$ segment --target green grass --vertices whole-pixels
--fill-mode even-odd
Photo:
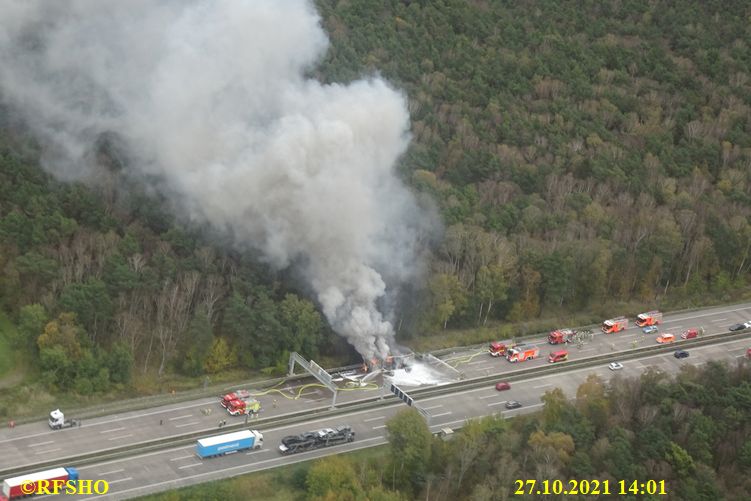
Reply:
[[[311,460],[291,465],[216,481],[143,497],[137,499],[141,501],[185,501],[198,499],[207,501],[214,500],[225,500],[230,501],[252,499],[262,499],[266,501],[294,501],[306,499],[305,492],[305,479],[308,469],[315,460]],[[379,446],[364,449],[344,454],[354,464],[377,461],[385,461],[388,456],[389,446]]]

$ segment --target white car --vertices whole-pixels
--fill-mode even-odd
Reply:
[[[622,364],[618,362],[613,362],[608,365],[608,368],[613,371],[619,370],[623,369],[623,364]]]

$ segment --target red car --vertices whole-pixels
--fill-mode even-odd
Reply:
[[[510,384],[507,382],[498,382],[495,387],[497,391],[501,391],[508,390],[511,388]]]

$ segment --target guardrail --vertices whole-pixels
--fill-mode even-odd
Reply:
[[[226,393],[236,388],[247,387],[267,388],[285,381],[295,381],[306,378],[308,374],[298,374],[293,376],[273,378],[258,381],[254,380],[231,383],[212,385],[207,388],[200,388],[184,391],[174,394],[159,394],[101,404],[96,407],[77,410],[65,409],[66,414],[82,419],[88,419],[120,412],[129,412],[202,398],[214,397],[221,393]],[[462,350],[484,348],[488,343],[480,343],[467,346],[444,348],[428,352],[436,356],[440,356]],[[16,425],[37,421],[46,421],[47,415],[39,415],[14,418]],[[359,368],[360,364],[356,364],[326,370],[330,373],[339,372]],[[707,309],[705,306],[665,312],[673,315],[688,312]],[[544,332],[537,332],[524,335],[515,336],[515,340],[522,341],[545,334]],[[598,329],[599,323],[575,328],[579,329]],[[736,303],[728,306],[736,306],[747,303]]]
[[[87,419],[119,413],[136,411],[159,406],[165,406],[202,398],[216,397],[243,387],[251,387],[261,390],[270,388],[283,382],[295,381],[309,377],[306,373],[294,374],[296,375],[259,380],[250,380],[233,384],[215,384],[207,387],[177,392],[173,395],[164,393],[105,403],[93,408],[86,408],[79,410],[65,409],[65,414],[80,419]],[[38,421],[46,421],[47,415],[39,415],[22,417],[14,419],[16,425]],[[338,372],[360,368],[359,364],[330,369],[329,372]]]
[[[192,444],[196,439],[242,429],[287,425],[306,421],[312,418],[322,418],[365,409],[401,404],[392,394],[384,395],[384,401],[379,397],[375,397],[342,404],[334,409],[323,407],[306,410],[275,417],[251,419],[247,424],[241,422],[226,425],[220,429],[214,427],[160,439],[146,441],[103,450],[17,466],[0,471],[0,478],[5,478],[35,469],[40,469],[64,464],[69,465],[74,464],[78,466],[98,461],[112,460],[158,450]]]
[[[569,371],[578,368],[590,367],[617,360],[621,361],[639,358],[645,355],[672,352],[679,349],[708,345],[740,339],[747,336],[751,331],[746,330],[729,333],[719,333],[666,345],[654,345],[563,362],[498,374],[427,388],[417,389],[409,392],[417,401],[434,396],[483,386],[500,379],[516,381],[543,374]],[[80,464],[116,459],[153,451],[190,444],[196,439],[219,432],[215,427],[177,436],[137,443],[111,449],[29,464],[0,471],[0,477],[5,478],[35,468],[39,469],[62,464]],[[319,418],[344,414],[350,412],[372,408],[396,405],[401,405],[401,401],[392,395],[387,394],[351,402],[342,403],[335,409],[321,407],[275,417],[253,419],[246,425],[242,423],[230,424],[223,428],[222,432],[251,427],[256,428],[276,426],[307,421],[313,417]]]
[[[629,360],[642,357],[649,354],[666,353],[688,348],[737,340],[751,334],[751,330],[746,329],[742,331],[712,334],[668,344],[660,344],[604,354],[526,369],[481,377],[466,381],[446,384],[436,387],[413,390],[409,394],[424,398],[427,395],[438,394],[459,389],[469,389],[487,384],[501,379],[514,381],[541,374],[560,372],[565,372],[574,368],[583,368],[613,361]]]

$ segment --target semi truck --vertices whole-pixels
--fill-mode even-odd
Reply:
[[[240,451],[252,449],[256,450],[261,448],[263,444],[263,434],[256,430],[243,430],[241,431],[199,439],[196,443],[196,454],[202,459],[219,456]]]
[[[49,427],[54,430],[58,430],[63,428],[67,428],[74,427],[79,425],[79,420],[75,419],[66,420],[63,413],[59,408],[50,412],[48,422]]]
[[[234,416],[252,413],[257,413],[260,411],[261,405],[259,401],[249,395],[251,394],[246,390],[238,390],[238,391],[224,395],[221,399],[220,404],[229,414]]]
[[[7,501],[31,495],[43,493],[53,490],[53,481],[62,483],[65,482],[76,482],[79,478],[79,473],[74,467],[60,467],[54,469],[18,476],[4,480],[0,494],[0,501]],[[28,484],[33,484],[33,487]]]
[[[661,324],[663,315],[660,311],[655,310],[644,313],[642,313],[637,316],[636,325],[639,327],[643,327],[657,325]]]
[[[602,331],[607,334],[620,332],[628,327],[628,319],[624,317],[617,317],[609,320],[605,320],[602,325]]]
[[[560,344],[568,343],[572,341],[577,332],[572,329],[560,329],[558,330],[552,331],[549,333],[548,340],[549,344],[555,345]]]
[[[506,354],[507,360],[511,362],[517,362],[529,360],[533,359],[539,356],[539,349],[537,346],[527,345],[520,345],[522,346],[517,346],[508,350]]]
[[[350,426],[345,425],[334,428],[326,428],[297,435],[287,436],[283,438],[278,450],[283,454],[289,454],[307,451],[350,442],[354,441],[355,433]]]

